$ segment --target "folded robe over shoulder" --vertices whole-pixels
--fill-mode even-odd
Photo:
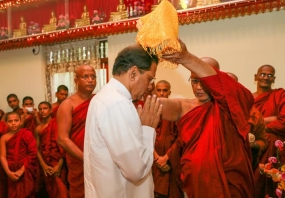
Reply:
[[[42,130],[40,134],[41,138],[40,137],[41,147],[41,154],[46,164],[52,167],[56,166],[61,158],[63,157],[59,147],[57,143],[57,124],[56,119],[52,119],[46,128]],[[46,189],[49,195],[49,197],[58,198],[68,198],[68,192],[66,184],[67,184],[67,168],[64,163],[62,167],[61,172],[59,177],[55,177],[51,176],[44,177]]]
[[[14,172],[20,169],[24,164],[25,168],[25,172],[18,181],[13,181],[10,179],[8,179],[8,198],[21,198],[34,197],[35,193],[35,182],[37,162],[37,152],[36,141],[31,131],[25,129],[20,129],[20,131],[13,135],[6,143],[6,156],[8,164],[10,170]]]
[[[70,197],[73,198],[80,198],[84,197],[84,183],[83,164],[80,160],[76,159],[68,154],[67,152],[66,154],[66,158],[68,169],[68,180],[70,187],[69,191],[70,193]],[[70,138],[83,152],[84,139],[85,129],[85,125],[88,107],[90,102],[91,98],[90,99],[84,102],[75,108],[72,115],[72,126],[70,134]]]
[[[253,103],[252,93],[240,84],[232,79],[224,73],[217,71],[217,75],[206,77],[200,79],[204,86],[211,94],[212,100],[191,110],[180,119],[178,123],[178,127],[180,131],[179,140],[182,155],[181,160],[181,177],[183,185],[183,190],[187,193],[188,197],[202,198],[218,197],[222,198],[231,197],[237,197],[250,198],[254,197],[254,192],[253,177],[251,165],[250,149],[248,139],[248,133],[250,130],[250,126],[248,122],[250,109]]]

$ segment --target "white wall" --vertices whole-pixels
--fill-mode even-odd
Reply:
[[[180,38],[188,45],[188,50],[199,57],[206,56],[210,56],[215,58],[220,62],[221,70],[235,73],[239,78],[241,83],[247,87],[253,92],[256,87],[253,76],[256,72],[258,67],[264,64],[271,64],[276,68],[277,74],[276,82],[274,87],[285,87],[285,80],[284,76],[285,72],[285,10],[281,11],[229,19],[191,25],[180,26]],[[10,93],[16,93],[21,99],[27,95],[31,95],[35,100],[36,104],[45,99],[45,84],[44,67],[42,63],[42,57],[33,55],[31,47],[23,49],[6,51],[0,51],[0,109],[9,110],[6,100],[6,96]],[[159,67],[156,76],[157,80],[166,79],[172,84],[172,97],[193,97],[190,84],[187,82],[190,73],[180,65],[177,69],[172,70]],[[112,36],[108,37],[109,47],[109,63],[110,67],[109,72],[111,77],[112,67],[116,55],[121,49],[130,44],[135,42],[136,33],[131,33]]]
[[[33,48],[23,48],[23,49],[4,51],[0,51],[0,109],[3,109],[5,111],[10,111],[11,109],[8,105],[6,99],[7,95],[11,93],[15,93],[19,97],[20,101],[20,107],[22,104],[22,98],[26,96],[32,96],[36,105],[41,101],[45,100],[45,79],[44,68],[41,54],[35,55],[31,52]]]

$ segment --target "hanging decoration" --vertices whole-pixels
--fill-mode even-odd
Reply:
[[[128,33],[137,31],[136,24],[137,18],[136,18],[115,22],[111,22],[91,25],[79,28],[74,28],[56,31],[57,32],[49,32],[33,35],[5,40],[0,40],[0,51],[5,50],[10,50],[20,48],[30,47],[40,45],[45,45],[73,41],[81,39],[96,38],[106,37],[112,35]],[[179,24],[182,25],[198,23],[209,21],[238,17],[274,11],[285,10],[285,0],[257,0],[255,1],[252,0],[248,1],[234,1],[198,8],[192,8],[185,10],[178,11]]]

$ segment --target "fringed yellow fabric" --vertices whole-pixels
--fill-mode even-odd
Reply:
[[[181,48],[180,44],[178,40],[178,16],[176,10],[171,3],[167,0],[162,0],[155,10],[148,14],[140,18],[137,23],[138,32],[136,40],[150,55],[157,55],[160,61],[158,65],[168,68],[176,68],[177,64],[167,61],[166,61],[161,58],[162,54],[172,54],[176,52],[180,52]]]

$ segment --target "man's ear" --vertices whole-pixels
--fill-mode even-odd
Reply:
[[[138,74],[138,68],[135,66],[134,66],[130,68],[129,71],[129,76],[131,80],[131,81],[135,80],[135,79]]]
[[[257,81],[257,74],[255,74],[254,77],[254,81]]]

